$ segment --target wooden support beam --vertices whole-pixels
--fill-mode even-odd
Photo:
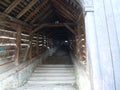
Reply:
[[[29,44],[26,51],[23,61],[26,61],[28,58],[30,51],[30,47],[31,49],[33,35],[31,34],[30,33],[29,40]]]
[[[78,17],[77,23],[80,23],[80,20],[83,16],[83,12],[81,12]]]
[[[2,0],[0,1],[0,5],[4,5],[6,8],[8,6],[7,3],[6,3]]]
[[[56,24],[52,23],[45,23],[47,24],[42,24],[40,25],[31,32],[34,33],[41,29],[45,27],[66,27],[65,25],[70,25],[75,26],[77,24],[71,23],[60,23]],[[67,27],[68,28],[71,30],[72,29],[68,26]],[[72,31],[72,33],[73,33],[73,32]]]
[[[30,36],[30,40],[29,44],[30,48],[29,46],[28,57],[30,59],[32,59],[32,46],[33,34],[31,32]]]
[[[66,10],[67,10],[73,14],[73,15],[77,16],[80,11],[81,10],[75,9],[71,4],[67,4],[69,3],[65,0],[57,0],[60,4],[61,2],[61,5],[65,8],[66,6]],[[76,0],[74,0],[74,1],[75,1]]]
[[[4,13],[0,12],[0,20],[3,19],[1,20],[7,21],[11,23],[15,23],[23,26],[32,28],[32,26],[24,22],[10,16]],[[5,19],[4,20],[4,18],[5,18]]]
[[[19,3],[23,0],[14,0],[12,4],[10,5],[8,5],[10,6],[6,8],[4,12],[4,13],[9,14]]]
[[[55,9],[56,14],[57,12],[58,17],[62,17],[64,19],[68,21],[77,22],[75,20],[68,17],[69,16],[64,13],[65,12],[58,11],[60,10]]]
[[[34,33],[43,28],[47,25],[45,24],[43,24],[41,25],[32,31],[32,33]]]
[[[17,31],[16,42],[16,47],[15,60],[15,65],[19,65],[19,61],[20,51],[21,39],[21,27],[19,26],[16,27]]]
[[[47,0],[43,0],[39,5],[36,9],[35,7],[35,10],[24,20],[27,21],[33,17],[40,9],[41,11],[41,8],[49,1]]]
[[[6,21],[2,21],[1,20],[0,25],[4,27],[5,30],[5,28],[10,30],[17,31],[16,27],[15,26],[20,24],[14,23],[16,22]],[[21,25],[19,26],[21,26],[22,30],[22,32],[29,33],[32,31],[30,29],[25,27]]]
[[[35,21],[41,18],[41,17],[47,13],[51,6],[49,4],[39,15],[34,18],[31,22],[32,23],[37,22]]]
[[[0,25],[4,27],[4,29],[12,30],[17,31],[16,26],[19,25],[21,26],[22,30],[22,32],[28,33],[32,32],[31,31],[32,26],[28,25],[28,24],[18,20],[8,15],[4,14],[0,12]]]
[[[38,56],[39,54],[39,34],[37,34],[37,43],[36,50],[37,48],[36,53]]]
[[[72,29],[69,25],[65,24],[64,24],[67,29],[75,35],[76,35],[75,30]]]
[[[77,17],[70,12],[62,5],[56,0],[53,1],[53,2],[56,8],[62,11],[64,11],[64,13],[65,13],[72,18],[76,20],[77,20]]]
[[[38,0],[32,0],[22,11],[18,14],[16,18],[19,18],[23,16],[37,1],[38,3]]]
[[[60,9],[62,8],[60,8],[56,5],[54,3],[54,7],[57,9],[55,11],[61,16],[74,22],[76,22],[76,19],[70,16],[63,10]]]
[[[76,0],[72,0],[70,1],[77,5],[78,8],[81,8],[80,3]]]
[[[47,11],[49,12],[43,16],[39,21],[39,22],[44,21],[46,21],[44,20],[48,18],[46,17],[48,17],[52,14],[53,10],[49,10],[51,11]]]

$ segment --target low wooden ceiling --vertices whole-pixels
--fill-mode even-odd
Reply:
[[[67,28],[73,28],[68,25],[67,27],[67,23],[71,23],[75,24],[79,18],[79,17],[82,12],[82,8],[78,2],[76,1],[78,0],[1,0],[0,3],[0,12],[1,12],[8,15],[13,17],[26,23],[32,26],[34,30],[35,29],[37,28],[39,29],[40,25],[46,23],[66,23],[66,25],[64,24],[66,27]]]

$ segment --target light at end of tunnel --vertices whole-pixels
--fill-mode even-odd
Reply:
[[[68,43],[67,39],[66,41],[65,39],[65,43]]]
[[[46,47],[49,49],[50,49],[50,47]]]

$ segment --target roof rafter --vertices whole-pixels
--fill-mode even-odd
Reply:
[[[68,17],[73,20],[77,20],[77,17],[75,16],[67,10],[60,4],[58,4],[60,3],[55,0],[52,2],[54,3],[54,7],[61,12]]]
[[[78,10],[73,7],[72,5],[68,5],[68,2],[65,0],[57,0],[57,2],[62,3],[60,4],[64,7],[66,7],[66,9],[70,12],[75,15],[78,15]],[[73,0],[69,1],[73,3],[73,1],[71,1]],[[74,0],[74,1],[75,1],[76,0]]]
[[[14,0],[12,4],[11,4],[5,9],[4,13],[9,14],[19,3],[23,0]]]
[[[68,15],[65,13],[63,12],[65,11],[57,10],[55,11],[61,16],[65,18],[74,22],[76,22],[76,20],[72,18]]]
[[[52,11],[53,13],[53,10],[49,10],[51,11],[48,11],[47,15],[46,13],[45,16],[44,16],[39,20],[38,18],[39,22],[41,21],[45,21],[43,20],[47,19],[48,16],[51,15]]]
[[[40,18],[48,11],[51,6],[49,5],[45,8],[43,8],[45,9],[30,22],[33,23]]]
[[[27,17],[25,21],[27,21],[33,17],[44,5],[49,1],[47,0],[45,0],[41,2],[37,8],[35,8],[35,10]]]
[[[68,6],[62,5],[65,3],[63,3],[59,0],[53,0],[53,4],[54,2],[57,8],[58,7],[62,10],[64,11],[69,15],[74,18],[78,17],[72,12],[70,12],[66,7]],[[60,5],[60,3],[61,3],[61,4]]]
[[[23,16],[37,1],[38,3],[38,0],[32,0],[22,11],[18,14],[16,18],[19,18]]]

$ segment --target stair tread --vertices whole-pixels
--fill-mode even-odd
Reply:
[[[71,68],[63,67],[56,68],[54,67],[38,67],[35,69],[40,70],[64,70],[62,69],[69,70],[69,69],[73,70],[74,68],[69,67]]]
[[[52,81],[53,80],[46,81],[42,80],[44,81],[35,81],[32,80],[28,81],[28,84],[45,84],[43,85],[48,84],[74,84],[75,82],[75,80],[71,80],[63,81],[65,80],[61,81],[60,80]]]
[[[57,67],[55,68],[64,67],[73,67],[73,65],[38,65],[38,67]]]
[[[69,72],[73,73],[75,71],[71,70],[36,70],[33,72],[45,72],[43,73],[50,72],[54,72],[52,73],[57,72],[55,73],[59,72],[58,73],[62,72],[67,73],[65,72]]]
[[[40,85],[47,85],[45,84],[51,85],[55,85],[60,84],[64,85],[69,84],[73,84],[75,83],[75,79],[76,79],[74,74],[74,70],[73,65],[54,65],[50,64],[52,65],[39,65],[34,71],[31,77],[29,78],[28,83],[28,84],[37,85],[37,84]]]
[[[29,81],[30,80],[47,80],[45,81],[49,80],[47,81],[52,80],[74,80],[76,78],[73,76],[69,77],[30,77]]]
[[[57,76],[55,77],[60,76],[69,76],[67,77],[71,76],[75,76],[74,75],[73,73],[33,73],[32,76],[36,76],[37,78],[37,76],[41,77],[39,76],[44,77],[49,77],[47,76],[52,77],[53,77]]]
[[[46,85],[48,86],[44,85],[38,85],[40,84],[35,85],[31,84],[27,84],[23,87],[21,87],[18,89],[16,90],[77,90],[77,87],[76,86],[71,84],[69,85]]]
[[[42,64],[37,66],[72,66],[74,65],[70,65],[66,64],[67,65],[63,64],[55,64],[57,65],[53,64]]]

